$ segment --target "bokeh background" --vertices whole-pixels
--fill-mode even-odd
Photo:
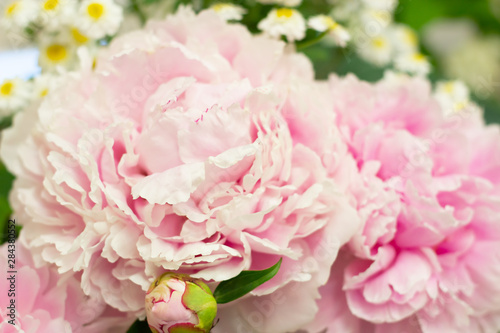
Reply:
[[[422,52],[428,56],[433,66],[433,70],[430,75],[432,81],[459,79],[464,81],[469,87],[475,101],[485,109],[485,119],[490,123],[500,123],[500,0],[400,0],[395,13],[395,20],[408,25],[416,31],[420,39]],[[336,72],[341,75],[352,73],[365,80],[374,81],[381,79],[386,68],[375,66],[359,58],[353,50],[336,48],[321,42],[303,51],[314,61],[318,78],[326,78],[330,72]],[[328,10],[328,4],[323,1],[312,0],[318,7],[323,6],[324,11]],[[302,5],[306,10],[311,6],[305,1]]]

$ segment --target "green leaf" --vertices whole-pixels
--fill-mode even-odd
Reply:
[[[229,280],[221,282],[214,291],[214,296],[217,303],[222,304],[233,301],[243,296],[274,277],[278,273],[282,260],[281,258],[276,264],[269,268],[261,271],[243,271],[237,276]]]
[[[11,189],[14,178],[6,169],[4,165],[0,162],[0,245],[7,241],[8,231],[8,222],[12,212],[8,199],[8,194]],[[19,234],[20,221],[16,221],[16,235],[20,235]]]
[[[8,172],[4,165],[0,162],[0,197],[4,197],[7,198],[10,190],[12,188],[12,184],[14,179],[14,176]]]

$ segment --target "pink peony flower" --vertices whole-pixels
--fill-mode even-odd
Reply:
[[[164,21],[150,23],[145,29],[117,38],[98,60],[96,69],[69,74],[63,87],[49,95],[39,109],[18,115],[2,140],[1,156],[17,179],[11,197],[16,216],[25,225],[21,237],[32,250],[36,264],[48,262],[58,266],[60,272],[82,271],[81,284],[85,294],[101,299],[118,310],[145,317],[144,294],[152,280],[166,270],[173,270],[209,281],[219,282],[235,276],[243,270],[267,268],[284,258],[279,274],[241,301],[220,310],[221,320],[213,332],[284,332],[296,330],[315,318],[317,288],[326,282],[338,250],[359,228],[359,219],[345,191],[349,188],[343,175],[358,172],[355,163],[334,124],[335,120],[326,85],[314,83],[311,65],[305,57],[285,49],[285,43],[251,35],[243,26],[227,24],[211,11],[196,15],[187,8]],[[261,304],[278,304],[282,304],[263,314]],[[298,315],[289,317],[291,309]]]
[[[424,332],[497,332],[500,322],[500,287],[498,280],[500,269],[500,177],[500,131],[498,126],[485,126],[479,110],[472,105],[458,113],[446,117],[432,96],[429,83],[421,79],[389,76],[377,84],[369,84],[349,76],[343,79],[332,77],[329,82],[339,124],[349,143],[349,147],[361,170],[369,169],[377,178],[360,187],[353,181],[352,188],[364,227],[342,251],[341,259],[333,265],[331,279],[320,290],[322,297],[318,304],[320,312],[310,330],[329,328],[328,332],[336,332],[341,326],[343,332]],[[367,186],[371,186],[373,191],[366,191]]]
[[[34,266],[29,250],[18,242],[12,252],[8,251],[8,243],[0,247],[0,269],[8,275],[0,280],[0,289],[7,294],[3,295],[0,302],[1,309],[0,314],[1,321],[0,331],[5,333],[14,332],[34,332],[38,333],[71,332],[91,333],[124,331],[133,323],[134,318],[120,313],[96,299],[86,296],[81,289],[78,276],[65,274],[60,276],[55,265],[45,265],[38,268]],[[15,256],[15,261],[7,261],[9,253]],[[14,269],[7,265],[14,264]],[[15,273],[6,273],[14,270]]]
[[[307,170],[313,174],[320,173],[327,177],[326,187],[333,186],[335,195],[331,197],[319,196],[322,203],[336,205],[325,211],[325,218],[336,222],[327,224],[322,233],[316,233],[303,239],[308,245],[304,254],[297,263],[289,262],[270,283],[277,283],[280,279],[293,277],[293,281],[278,289],[269,289],[274,292],[258,293],[258,297],[250,297],[220,306],[219,311],[221,320],[213,329],[213,333],[234,332],[294,332],[311,322],[318,310],[315,300],[318,296],[318,287],[327,281],[331,264],[335,260],[339,246],[348,241],[359,226],[359,219],[352,209],[348,188],[350,178],[360,177],[354,160],[347,151],[347,147],[336,127],[331,125],[335,120],[335,114],[329,111],[333,107],[328,100],[328,91],[325,85],[305,82],[299,78],[293,78],[286,87],[286,97],[280,110],[290,131],[294,147],[305,154],[299,154],[300,158],[294,159],[296,168],[293,172],[297,175],[301,173],[300,169]],[[306,210],[314,215],[326,208],[316,205]],[[288,207],[301,207],[304,201],[292,201]],[[350,203],[339,210],[338,200]],[[222,320],[233,317],[232,321]],[[275,219],[274,228],[278,226]]]

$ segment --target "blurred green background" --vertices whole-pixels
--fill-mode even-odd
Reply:
[[[422,41],[423,33],[428,24],[436,20],[446,18],[455,20],[460,19],[468,19],[475,23],[479,29],[477,37],[486,38],[491,37],[500,39],[500,0],[400,0],[395,15],[395,20],[408,25],[416,30]],[[317,44],[303,51],[314,61],[317,77],[324,80],[330,72],[335,72],[341,75],[352,73],[365,80],[374,81],[381,79],[386,69],[373,66],[356,56],[353,50],[346,50],[327,46],[323,44]],[[488,97],[473,95],[473,99],[485,109],[485,118],[488,123],[500,123],[500,72],[493,82],[493,90]],[[429,56],[434,68],[430,76],[432,81],[451,79],[456,78],[448,75],[434,54],[422,44],[423,53]],[[474,71],[475,63],[470,63],[470,71]],[[495,60],[500,67],[500,56]]]

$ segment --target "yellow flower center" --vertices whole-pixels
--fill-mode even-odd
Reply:
[[[385,39],[381,37],[377,37],[373,39],[372,43],[375,48],[381,49],[385,47],[386,47],[387,43]]]
[[[0,86],[0,95],[4,96],[8,96],[11,95],[12,91],[13,91],[14,85],[11,81],[6,81],[5,83]]]
[[[338,23],[334,21],[331,17],[327,17],[326,20],[326,25],[327,25],[329,30],[332,31],[336,29],[339,25]]]
[[[46,54],[49,60],[53,62],[59,62],[64,60],[67,56],[67,50],[65,46],[58,44],[53,44],[48,47],[46,51]]]
[[[46,88],[44,89],[40,92],[40,97],[45,97],[48,93],[50,91]]]
[[[102,4],[96,3],[92,3],[87,7],[87,11],[89,15],[89,16],[95,20],[97,20],[102,17],[102,16],[104,13],[104,7]]]
[[[71,33],[74,40],[79,44],[83,44],[87,42],[88,41],[88,37],[84,35],[76,28],[71,28]]]
[[[422,62],[426,61],[426,57],[423,54],[417,53],[413,55],[413,60],[415,60],[417,62]]]
[[[229,9],[231,6],[231,5],[223,3],[218,3],[212,6],[213,10],[216,10],[214,11],[219,12],[225,9]]]
[[[408,43],[409,44],[413,46],[417,46],[418,44],[418,38],[416,34],[412,31],[406,31],[405,36],[405,38]]]
[[[277,17],[282,18],[290,18],[293,14],[293,10],[288,8],[281,8],[276,11],[276,13]]]
[[[454,104],[454,108],[457,112],[458,111],[462,110],[469,104],[465,101],[461,102],[458,102]]]
[[[391,19],[389,12],[382,10],[375,10],[373,11],[372,12],[374,17],[380,21],[385,22],[389,22]]]
[[[14,2],[8,6],[7,5],[6,10],[5,12],[7,16],[12,16],[16,10],[18,6],[18,1]]]
[[[47,0],[44,4],[43,9],[47,11],[51,11],[56,9],[59,4],[59,1],[57,0]]]
[[[443,88],[446,93],[451,94],[454,90],[454,86],[453,82],[449,82],[445,83]]]

